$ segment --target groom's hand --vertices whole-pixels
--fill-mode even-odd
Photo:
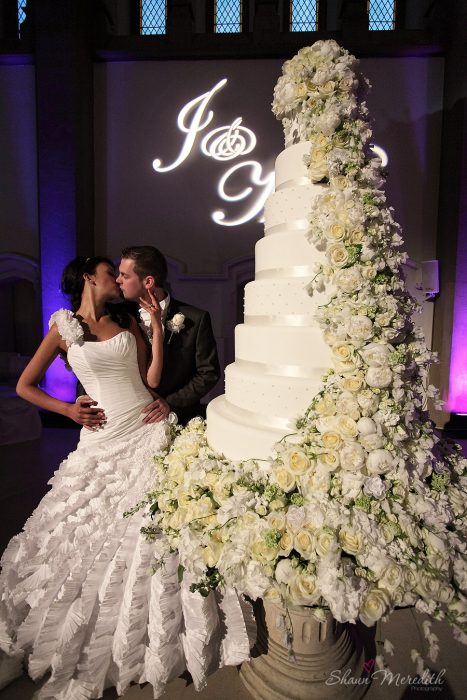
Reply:
[[[153,423],[158,422],[167,418],[171,410],[169,404],[161,397],[158,397],[141,411],[146,414],[143,420],[144,423]]]

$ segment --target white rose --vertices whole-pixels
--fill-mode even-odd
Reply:
[[[363,382],[362,378],[357,376],[352,377],[348,377],[343,380],[342,385],[343,390],[355,393],[359,392],[362,388]]]
[[[390,595],[386,590],[373,588],[371,589],[366,598],[360,611],[359,618],[366,626],[370,627],[374,625],[376,621],[382,617],[389,608],[391,601]]]
[[[392,383],[393,373],[389,367],[369,367],[366,375],[366,379],[367,383],[370,387],[379,388],[383,388],[388,386]]]
[[[344,439],[356,437],[358,434],[358,430],[356,421],[349,416],[343,415],[336,416],[335,429]]]
[[[344,245],[340,243],[335,243],[337,244],[333,244],[327,248],[326,255],[331,265],[338,268],[342,268],[348,263],[349,259],[349,255]]]
[[[272,528],[283,532],[286,528],[286,521],[285,514],[278,512],[271,512],[268,516],[268,521],[271,527]]]
[[[366,417],[362,417],[357,423],[357,428],[361,436],[364,436],[376,433],[377,429],[375,422],[370,418]]]
[[[322,444],[324,448],[330,450],[334,450],[339,449],[342,443],[342,439],[338,432],[334,431],[327,431],[322,434],[321,438]]]
[[[361,532],[356,531],[350,527],[342,527],[339,533],[339,541],[343,550],[349,554],[356,555],[362,551],[364,546],[364,538]]]
[[[339,456],[336,450],[328,450],[327,451],[319,454],[317,459],[322,466],[330,471],[334,471],[339,465]]]
[[[366,466],[368,474],[384,474],[392,470],[394,466],[394,459],[391,453],[385,449],[377,449],[369,453],[367,457]]]
[[[289,470],[294,476],[302,475],[309,469],[310,465],[310,461],[306,454],[302,451],[297,449],[289,452],[284,460],[286,466]]]
[[[275,467],[272,472],[272,476],[278,486],[286,493],[290,492],[295,488],[296,484],[295,478],[286,467]]]
[[[316,603],[320,596],[317,584],[317,580],[315,576],[305,573],[297,574],[289,583],[288,588],[288,592],[290,600],[293,605],[312,605]]]
[[[295,568],[292,564],[290,560],[286,558],[281,558],[278,562],[275,569],[275,578],[278,583],[287,585],[292,578],[295,574]]]
[[[344,342],[336,342],[332,347],[332,354],[334,359],[343,362],[348,362],[353,360],[354,354],[354,346]]]
[[[319,416],[330,416],[334,415],[336,411],[336,407],[334,402],[329,396],[325,395],[317,401],[314,408],[316,412]]]
[[[365,453],[362,447],[358,443],[352,442],[343,447],[340,451],[339,455],[340,459],[341,467],[343,470],[352,472],[359,471],[365,465]]]
[[[268,544],[263,540],[260,540],[253,543],[250,548],[253,558],[260,562],[265,563],[273,562],[277,557],[279,553],[279,547],[273,547]]]
[[[294,541],[294,535],[291,531],[287,530],[282,534],[281,539],[279,543],[279,552],[280,556],[284,556],[287,557],[290,553],[293,547]]]
[[[373,497],[379,500],[383,499],[385,495],[387,490],[386,485],[382,479],[378,476],[374,476],[366,479],[363,490],[366,495]]]
[[[314,160],[310,163],[308,170],[310,178],[312,182],[317,183],[328,177],[329,171],[328,161],[326,157],[323,157],[320,161]]]
[[[318,531],[315,536],[315,546],[317,554],[321,557],[325,557],[332,553],[336,553],[339,549],[339,548],[335,534],[329,532],[324,530]]]
[[[367,340],[373,335],[373,323],[369,317],[361,315],[352,315],[347,324],[347,333],[352,339],[361,340]]]
[[[303,557],[308,560],[311,558],[315,550],[315,536],[310,531],[305,529],[301,529],[295,534],[294,541],[294,549]]]
[[[384,343],[370,343],[360,350],[360,354],[366,364],[370,367],[386,367],[388,364],[388,358],[393,349],[391,345]]]
[[[378,588],[382,588],[385,589],[391,593],[397,589],[403,584],[404,578],[404,573],[402,567],[397,564],[393,563],[386,567],[383,572],[378,582]]]
[[[346,232],[345,227],[341,224],[337,222],[332,224],[326,229],[325,234],[326,238],[331,241],[338,242],[343,240],[345,236]]]
[[[334,276],[334,280],[336,287],[346,293],[351,293],[360,289],[362,284],[362,278],[358,266],[355,265],[345,269],[339,269]]]

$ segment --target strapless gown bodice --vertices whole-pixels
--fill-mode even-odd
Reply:
[[[97,401],[99,407],[104,409],[107,419],[107,425],[95,432],[85,429],[81,431],[80,444],[88,445],[134,433],[135,429],[143,427],[141,410],[153,400],[141,377],[138,365],[136,341],[134,336],[130,331],[124,330],[108,340],[71,345],[68,351],[68,363],[90,397]]]

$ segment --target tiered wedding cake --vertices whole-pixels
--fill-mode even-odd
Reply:
[[[314,199],[327,185],[311,184],[304,158],[311,149],[309,141],[288,146],[277,158],[275,169],[275,191],[265,204],[265,236],[257,242],[255,253],[255,280],[245,287],[244,323],[235,328],[235,362],[227,367],[225,373],[225,394],[209,403],[207,414],[207,435],[210,446],[231,459],[265,458],[271,453],[274,443],[288,433],[295,431],[294,421],[307,407],[319,389],[321,376],[331,365],[330,350],[314,317],[318,306],[326,302],[330,292],[309,294],[306,286],[314,278],[319,263],[324,261],[324,255],[308,242],[305,236],[309,228],[308,216]]]

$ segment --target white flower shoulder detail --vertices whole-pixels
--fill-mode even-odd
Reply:
[[[74,317],[72,311],[65,309],[60,309],[52,314],[49,320],[49,328],[51,328],[53,324],[56,324],[60,335],[69,348],[73,344],[83,345],[84,332],[82,327],[78,320]]]

